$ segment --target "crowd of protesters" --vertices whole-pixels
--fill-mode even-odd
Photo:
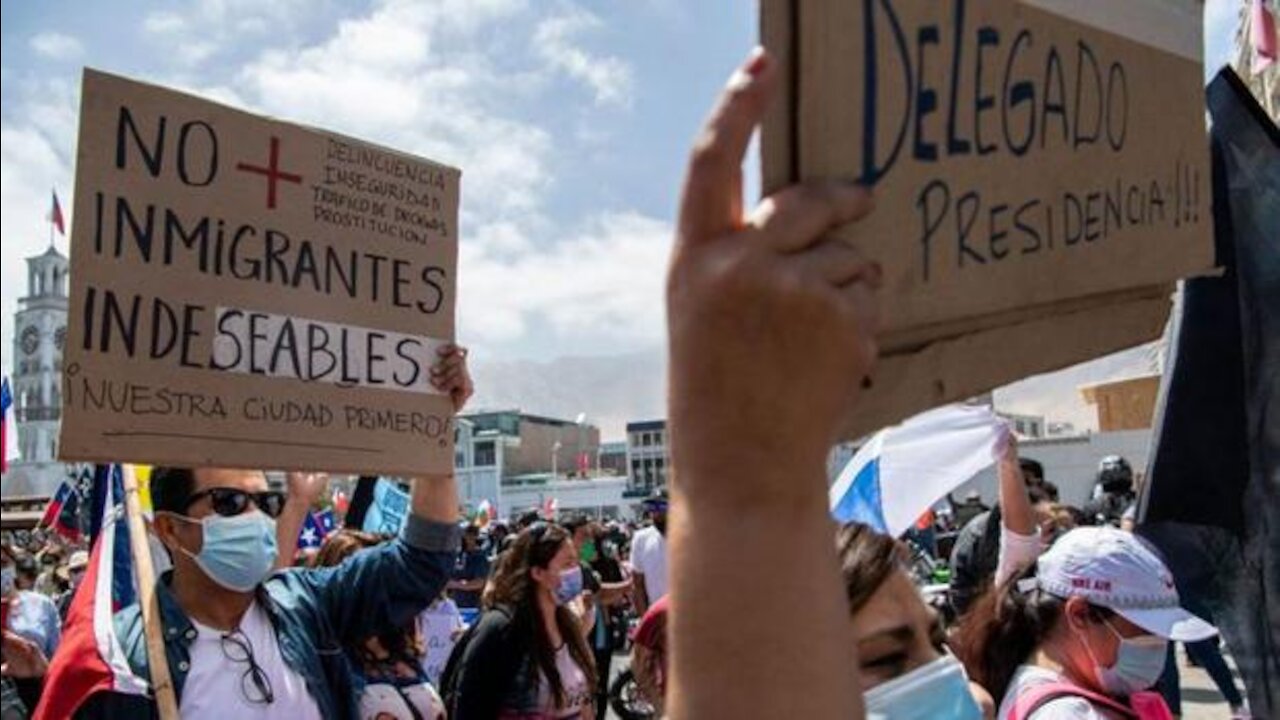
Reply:
[[[507,524],[460,524],[456,479],[446,476],[412,479],[411,515],[395,537],[341,529],[302,565],[290,563],[299,521],[325,492],[326,476],[292,472],[283,491],[271,489],[260,470],[164,467],[152,472],[153,531],[170,566],[156,580],[164,657],[148,657],[142,612],[136,604],[118,611],[114,624],[125,663],[145,679],[152,663],[166,662],[180,714],[185,718],[562,719],[605,717],[611,662],[632,617],[640,617],[632,663],[638,685],[657,712],[680,718],[813,717],[1080,719],[1167,717],[1164,701],[1149,691],[1169,668],[1172,641],[1186,642],[1210,664],[1218,648],[1213,626],[1181,607],[1175,580],[1155,552],[1122,526],[1136,496],[1132,471],[1119,457],[1103,460],[1096,496],[1081,510],[1064,505],[1038,465],[1021,458],[1009,432],[992,450],[1000,491],[994,507],[972,496],[926,518],[905,541],[854,523],[834,530],[826,516],[825,458],[875,361],[877,267],[827,234],[871,212],[871,195],[858,186],[836,181],[784,189],[747,215],[741,203],[740,161],[778,78],[770,58],[758,52],[734,77],[695,147],[684,192],[667,299],[671,356],[670,415],[675,483],[670,494],[654,495],[640,529],[583,517],[553,518],[528,513]],[[53,543],[3,546],[5,718],[23,716],[63,690],[43,676],[59,649],[61,614],[88,561],[84,550]],[[94,693],[73,712],[77,718],[159,718],[155,697],[107,688]],[[922,598],[912,566],[917,550],[950,564],[950,622]],[[460,411],[473,391],[464,348],[444,347],[431,377]]]

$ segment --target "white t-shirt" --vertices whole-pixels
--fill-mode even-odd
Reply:
[[[386,720],[391,717],[397,720],[413,720],[415,709],[424,720],[446,720],[447,716],[443,702],[432,686],[425,683],[418,683],[398,688],[386,683],[377,683],[366,686],[360,698],[360,720]]]
[[[430,682],[434,685],[438,685],[458,633],[466,628],[459,610],[453,599],[443,599],[435,602],[418,616],[418,625],[426,646],[422,659],[423,668]]]
[[[206,718],[255,718],[265,720],[320,720],[320,713],[301,676],[284,662],[276,636],[265,611],[254,601],[241,620],[239,631],[231,637],[251,645],[254,660],[266,675],[274,698],[273,703],[251,702],[249,697],[260,698],[257,688],[248,675],[249,663],[231,658],[243,658],[243,651],[230,640],[223,641],[224,632],[192,621],[198,635],[190,646],[190,670],[184,685],[179,710],[183,720]]]
[[[550,688],[550,684],[543,678],[539,685],[539,708],[548,718],[567,719],[584,718],[583,714],[593,700],[593,690],[588,685],[586,675],[573,659],[567,643],[563,643],[555,654],[556,666],[564,690],[565,702],[564,707],[556,707]]]
[[[667,594],[668,587],[667,556],[665,538],[655,527],[650,526],[637,532],[633,538],[631,554],[631,562],[635,570],[643,575],[649,603],[651,604]]]
[[[1114,715],[1106,711],[1098,709],[1086,700],[1079,697],[1062,697],[1050,701],[1042,705],[1025,720],[1119,720],[1119,716]],[[1037,685],[1064,681],[1063,676],[1055,671],[1031,665],[1021,665],[1015,673],[1009,687],[996,715],[997,720],[1007,720],[1015,699],[1021,693]]]

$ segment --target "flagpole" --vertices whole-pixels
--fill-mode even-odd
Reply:
[[[151,683],[160,718],[164,720],[178,720],[179,716],[174,687],[171,679],[163,637],[152,561],[134,467],[123,463],[121,467],[125,499],[125,508],[129,531],[130,545],[144,629]]]

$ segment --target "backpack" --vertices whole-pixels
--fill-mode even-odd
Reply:
[[[462,662],[469,644],[473,639],[485,614],[481,614],[464,632],[459,638],[451,650],[438,684],[438,691],[450,716],[456,713]],[[489,612],[498,612],[510,617],[511,613],[503,607],[494,607]]]
[[[1133,694],[1130,698],[1130,705],[1127,706],[1107,696],[1088,690],[1067,682],[1054,682],[1036,685],[1017,696],[1005,720],[1026,720],[1037,710],[1050,701],[1065,697],[1080,697],[1095,705],[1117,713],[1128,720],[1173,720],[1173,716],[1161,696],[1157,693],[1148,691]]]

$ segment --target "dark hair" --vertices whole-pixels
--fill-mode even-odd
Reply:
[[[1035,563],[1000,586],[987,588],[960,620],[951,647],[967,670],[970,680],[983,687],[997,699],[1004,696],[1018,667],[1024,663],[1049,635],[1063,618],[1066,601],[1037,587],[1025,592],[1018,588],[1020,580],[1035,578],[1036,568]],[[1091,619],[1101,621],[1113,615],[1113,611],[1090,604],[1089,611]]]
[[[153,507],[155,511],[166,511],[178,514],[185,514],[190,496],[195,492],[196,482],[194,469],[178,467],[157,467],[152,471],[150,484]]]
[[[905,569],[909,561],[908,551],[900,542],[861,523],[851,522],[841,527],[836,534],[836,544],[841,564],[841,570],[851,614],[856,614],[891,574],[898,569]]]
[[[568,532],[572,536],[581,528],[589,524],[593,521],[584,514],[577,514],[560,523]]]
[[[1019,466],[1025,480],[1029,476],[1034,476],[1035,481],[1039,482],[1043,482],[1045,477],[1043,465],[1038,461],[1028,458],[1019,458]]]
[[[536,662],[528,664],[531,682],[536,682],[536,674],[539,669],[549,683],[558,708],[566,701],[563,683],[555,663],[556,652],[538,611],[536,596],[537,587],[531,576],[532,568],[547,568],[560,550],[571,538],[562,526],[544,522],[538,522],[520,532],[508,550],[500,555],[492,575],[492,587],[487,589],[482,598],[485,610],[501,605],[514,612],[513,626],[529,628],[532,634],[532,652]],[[597,681],[593,655],[572,612],[563,605],[555,610],[555,619],[563,640],[568,645],[571,656],[587,678],[587,686],[595,688]]]
[[[347,647],[348,654],[359,660],[366,669],[402,662],[413,665],[418,664],[426,648],[425,641],[414,620],[404,627],[387,630],[373,635],[387,654],[386,658],[376,657],[367,647],[368,638],[362,638]],[[376,546],[393,538],[391,534],[377,534],[344,528],[328,536],[317,553],[314,562],[316,567],[336,567],[359,551]]]
[[[1052,502],[1053,500],[1048,490],[1038,485],[1031,485],[1027,487],[1027,492],[1030,503],[1034,505],[1046,502]]]

